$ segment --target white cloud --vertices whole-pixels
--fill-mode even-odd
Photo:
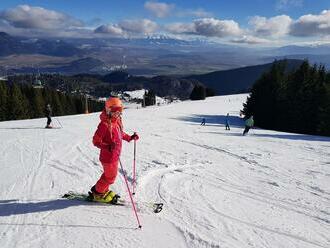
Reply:
[[[289,8],[293,6],[294,7],[301,7],[303,4],[303,0],[277,0],[276,5],[276,9],[280,11],[289,9]]]
[[[108,34],[114,36],[123,36],[124,34],[124,30],[123,32],[122,28],[117,25],[112,24],[108,24],[106,25],[102,25],[98,27],[94,30],[95,33]]]
[[[324,10],[318,15],[314,15],[310,14],[302,16],[296,21],[292,24],[290,34],[294,36],[323,36],[330,35],[330,10]]]
[[[151,34],[161,30],[173,34],[178,35],[183,34],[187,39],[188,35],[221,38],[230,38],[231,42],[238,43],[254,44],[293,41],[297,42],[308,39],[328,41],[330,36],[330,10],[325,10],[318,14],[306,14],[295,20],[287,15],[280,15],[268,18],[260,16],[255,16],[249,19],[249,29],[242,29],[235,20],[223,20],[215,18],[200,18],[187,23],[182,23],[178,22],[159,25],[154,21],[147,19],[123,20],[115,24],[105,24],[101,25],[101,20],[97,20],[89,27],[79,20],[66,14],[40,7],[34,7],[27,5],[20,5],[14,8],[0,11],[0,29],[11,34],[35,37],[99,37],[103,34],[113,36],[137,36],[145,34]],[[181,10],[170,4],[149,1],[145,3],[145,8],[154,13],[157,17],[164,17],[170,14],[177,17],[196,16],[206,16],[211,14],[202,9],[190,10]],[[294,5],[294,1],[278,1],[282,4]],[[96,29],[94,25],[98,25]]]
[[[243,32],[242,31],[239,26],[238,23],[232,20],[222,20],[211,18],[202,18],[204,19],[199,19],[194,21],[194,26],[196,34],[205,36],[214,37],[220,37],[235,36],[239,35]]]
[[[148,1],[144,4],[144,8],[154,15],[159,18],[163,18],[169,15],[171,12],[175,7],[175,5],[174,4],[170,4],[159,2],[154,2]]]
[[[212,17],[213,15],[212,13],[204,10],[205,9],[200,8],[196,9],[193,9],[177,11],[179,12],[176,15],[179,17],[183,17],[190,16],[200,18]]]
[[[157,30],[158,26],[156,23],[150,20],[146,19],[141,19],[143,20],[125,20],[117,24],[112,24],[102,25],[98,27],[93,31],[96,33],[103,34],[107,34],[111,36],[122,36],[140,34],[149,34],[153,33]]]
[[[217,37],[219,38],[242,35],[243,31],[235,21],[231,20],[222,20],[211,18],[204,18],[195,20],[191,23],[174,23],[165,25],[165,30],[172,33],[177,34],[187,34],[204,36],[209,37]]]
[[[254,33],[258,36],[263,36],[280,37],[285,35],[289,33],[292,20],[289,16],[285,15],[282,15],[278,16],[272,17],[268,19],[264,17],[258,16],[252,17],[249,22],[249,23],[252,27]]]
[[[270,41],[266,39],[258,38],[259,37],[248,36],[244,35],[244,36],[237,38],[231,40],[231,42],[235,43],[246,44],[261,44],[270,43]]]
[[[194,24],[192,23],[170,23],[172,24],[165,25],[165,30],[171,33],[176,34],[192,34],[196,33]]]
[[[0,12],[0,19],[5,20],[7,23],[16,28],[31,29],[43,29],[48,30],[68,28],[77,27],[83,27],[83,22],[76,19],[65,14],[51,10],[45,9],[41,7],[32,7],[28,5],[20,5],[12,9],[5,10]]]
[[[155,32],[158,28],[158,24],[148,19],[140,19],[138,20],[125,20],[119,23],[119,27],[125,31],[132,33],[145,34],[149,34]]]

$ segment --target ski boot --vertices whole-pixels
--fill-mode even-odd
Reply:
[[[103,193],[100,193],[96,191],[95,187],[94,185],[91,189],[91,190],[89,193],[89,198],[93,201],[104,203],[116,204],[117,203],[120,196],[116,194],[112,191],[107,191]]]

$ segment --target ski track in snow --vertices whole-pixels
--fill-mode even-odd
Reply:
[[[165,106],[126,110],[124,114],[124,128],[129,135],[136,130],[141,137],[137,144],[137,186],[135,198],[142,226],[139,230],[130,205],[124,207],[99,205],[86,202],[64,200],[59,198],[66,191],[87,192],[103,172],[98,159],[99,152],[90,142],[98,123],[98,114],[59,117],[64,128],[49,130],[39,128],[46,120],[40,119],[0,123],[0,136],[5,142],[0,143],[0,160],[2,171],[0,183],[0,247],[204,247],[300,247],[330,247],[330,181],[330,138],[283,133],[253,128],[248,136],[242,137],[242,122],[237,116],[247,95],[233,95],[209,98],[205,101],[185,102]],[[133,144],[124,142],[121,160],[125,171],[120,170],[116,182],[112,187],[115,192],[119,192],[125,200],[129,200],[122,174],[127,174],[130,186],[132,182]],[[154,214],[149,210],[150,202],[164,202],[162,213]],[[233,117],[231,131],[224,131],[224,118],[228,111]],[[206,127],[199,126],[202,117],[206,117]]]

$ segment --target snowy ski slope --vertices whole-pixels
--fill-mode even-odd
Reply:
[[[139,230],[131,206],[108,206],[60,199],[61,195],[70,190],[87,192],[102,173],[98,158],[99,151],[90,142],[99,121],[99,113],[54,118],[53,123],[58,126],[57,118],[65,128],[59,129],[43,129],[46,119],[0,122],[0,248],[45,247],[49,248],[66,247],[133,247],[219,247],[223,248],[260,247],[279,247],[294,248],[315,247],[330,248],[330,138],[287,133],[258,129],[251,130],[248,136],[242,137],[243,123],[238,114],[247,95],[233,95],[208,98],[204,101],[184,102],[163,106],[140,109],[127,109],[123,116],[125,130],[129,133],[136,131],[140,136],[137,146],[137,191],[135,198],[137,202],[162,201],[165,205],[162,213],[154,214],[140,203],[139,214],[143,229]],[[132,176],[133,144],[124,142],[121,160],[131,181]],[[112,189],[129,201],[121,170]],[[225,131],[224,123],[227,112],[231,115],[231,131]],[[206,126],[200,126],[201,118],[206,118]]]

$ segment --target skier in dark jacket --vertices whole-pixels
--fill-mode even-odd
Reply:
[[[225,124],[226,130],[230,130],[230,124],[229,117],[229,113],[227,113],[226,120],[225,119]]]
[[[47,104],[45,110],[45,114],[47,118],[47,124],[45,128],[52,128],[52,126],[50,125],[52,121],[51,117],[52,115],[52,109],[50,105],[51,104]]]

